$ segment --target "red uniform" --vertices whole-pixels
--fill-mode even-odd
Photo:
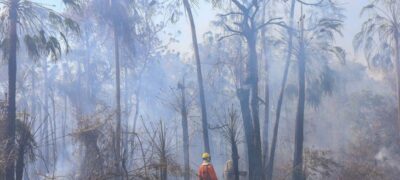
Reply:
[[[199,176],[198,180],[218,180],[217,176],[216,175],[215,171],[213,167],[210,163],[206,162],[203,162],[198,171],[198,178]]]

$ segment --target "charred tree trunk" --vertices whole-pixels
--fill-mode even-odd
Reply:
[[[44,130],[43,128],[44,134],[44,145],[45,143],[44,150],[44,161],[46,165],[46,167],[50,167],[50,138],[49,127],[51,126],[49,122],[49,117],[50,119],[48,96],[49,98],[48,91],[48,76],[47,63],[47,59],[44,59],[43,67],[44,77],[44,85],[43,89],[44,95],[44,102],[43,111],[45,116],[44,117],[44,123],[43,121]]]
[[[167,168],[168,165],[165,157],[162,157],[160,164],[161,165],[160,170],[160,180],[167,180],[168,174]]]
[[[183,0],[183,3],[189,18],[191,28],[193,47],[195,55],[198,82],[200,97],[201,110],[202,122],[203,135],[204,147],[204,151],[210,153],[209,137],[208,132],[207,112],[206,107],[205,100],[205,96],[203,82],[202,72],[200,58],[198,45],[197,40],[196,29],[193,16],[192,13],[189,2],[188,0]]]
[[[125,95],[124,102],[124,127],[124,131],[127,132],[129,131],[129,119],[130,115],[129,111],[131,108],[131,104],[129,100],[130,98],[130,93],[128,85],[128,70],[127,66],[124,66],[123,70],[124,74],[124,97]],[[128,146],[128,141],[129,135],[128,133],[124,133],[122,141],[122,144],[124,144],[123,150],[123,154],[122,156],[125,162],[127,160]]]
[[[119,40],[117,24],[115,21],[114,28],[114,40],[115,50],[114,48],[115,54],[115,60],[116,80],[116,127],[115,146],[116,156],[116,160],[117,176],[120,177],[121,173],[122,173],[120,160],[121,161],[122,160],[121,155],[121,110],[120,81],[120,69],[119,48]]]
[[[25,165],[25,161],[24,157],[25,153],[25,148],[26,142],[27,144],[26,138],[21,138],[21,141],[18,150],[17,154],[16,169],[16,180],[22,180],[23,176],[23,173]],[[24,137],[24,135],[20,135],[23,137]],[[20,132],[23,133],[25,132]]]
[[[266,172],[266,168],[269,157],[269,116],[270,112],[269,95],[269,88],[270,90],[269,83],[269,66],[267,48],[266,42],[267,44],[266,30],[262,30],[261,37],[262,35],[262,46],[263,52],[262,56],[264,57],[265,65],[264,63],[265,69],[265,81],[264,110],[264,121],[262,129],[263,127],[262,144],[263,166],[264,176]],[[266,11],[264,6],[263,11],[263,22],[265,22]]]
[[[64,154],[68,154],[66,152],[66,136],[67,122],[68,114],[67,116],[68,108],[68,102],[67,95],[64,95],[64,110],[63,114],[62,131],[62,146],[64,150],[63,151]]]
[[[168,170],[167,151],[167,129],[161,120],[160,119],[158,135],[159,139],[159,149],[160,149],[159,154],[160,160],[159,158],[160,170],[160,180],[167,180],[168,174]],[[158,131],[154,132],[157,133],[157,132]]]
[[[250,106],[250,90],[248,89],[237,89],[237,94],[240,104],[243,121],[244,130],[247,148],[248,164],[249,179],[254,179],[255,175],[254,168],[252,168],[256,166],[256,159],[255,161],[256,155],[255,157],[254,134]]]
[[[251,179],[258,180],[262,179],[262,163],[261,140],[260,128],[259,115],[259,111],[258,80],[258,63],[256,47],[256,38],[257,34],[256,31],[251,31],[246,37],[247,42],[248,46],[249,56],[247,67],[248,77],[247,81],[251,89],[251,95],[250,104],[252,119],[253,128],[254,134],[253,132],[254,139],[252,143],[254,143],[254,151],[251,155],[254,156],[254,165],[252,168],[254,173],[252,177],[248,177]]]
[[[400,133],[400,66],[399,47],[399,30],[396,29],[395,32],[395,38],[394,59],[396,68],[397,92],[397,102],[398,107],[397,112],[398,112],[397,116],[398,120],[398,129]],[[398,138],[397,138],[400,143],[400,134],[398,134]]]
[[[277,141],[281,110],[284,96],[284,93],[286,86],[290,64],[291,59],[292,55],[293,45],[293,31],[290,29],[288,29],[289,38],[288,45],[288,53],[286,59],[285,67],[280,91],[278,100],[276,116],[272,139],[271,150],[269,160],[267,167],[267,175],[266,179],[268,180],[272,180],[273,176],[273,171],[275,155]],[[292,0],[291,2],[291,6],[289,27],[292,28],[293,26],[294,16],[295,6],[296,0]]]
[[[52,99],[51,97],[52,105],[52,123],[49,124],[52,126],[51,136],[52,134],[52,156],[53,174],[56,169],[57,153],[57,130],[56,115],[56,111],[55,94],[56,93],[53,89],[52,94]]]
[[[183,82],[181,86],[180,85],[181,93],[181,111],[182,121],[183,139],[183,143],[184,169],[184,180],[189,180],[190,178],[190,170],[189,151],[189,140],[188,121],[188,116],[186,100],[185,93],[185,82],[183,79]]]
[[[238,151],[237,142],[235,139],[235,137],[231,137],[231,149],[232,153],[231,155],[233,166],[234,179],[237,180],[239,180],[239,155]]]
[[[16,87],[17,65],[17,59],[16,55],[17,47],[17,33],[18,11],[17,13],[18,5],[18,0],[11,0],[9,10],[9,33],[8,31],[9,48],[7,53],[8,65],[8,99],[7,122],[7,135],[6,150],[5,152],[7,157],[6,162],[6,169],[5,167],[6,175],[5,179],[10,180],[15,179],[15,159],[14,154],[15,146],[16,124]]]
[[[37,117],[36,114],[36,102],[37,104],[36,97],[36,74],[34,70],[34,68],[32,68],[31,73],[31,81],[32,85],[31,94],[31,101],[30,99],[31,103],[31,116]]]
[[[104,178],[104,168],[103,164],[104,160],[100,152],[100,150],[97,143],[99,134],[98,130],[94,129],[95,130],[89,130],[85,131],[80,134],[80,137],[85,147],[85,150],[83,159],[81,167],[81,171],[79,179],[85,180],[86,179],[100,179]]]
[[[304,42],[303,35],[303,28],[304,22],[303,17],[300,21],[301,30],[300,35],[300,46],[298,58],[298,85],[299,87],[298,100],[295,131],[295,145],[294,152],[293,175],[293,180],[304,180],[303,167],[303,153],[304,131],[304,122],[305,100],[305,72],[306,62]]]
[[[18,142],[16,165],[16,180],[21,180],[23,179],[25,164],[25,156],[28,151],[27,150],[29,143],[33,143],[33,136],[30,131],[31,131],[29,127],[26,123],[26,121],[20,121],[19,121],[17,126],[18,138],[15,140]],[[27,115],[25,113],[24,118],[24,120],[26,120]]]
[[[124,104],[123,121],[124,119],[123,126],[124,126],[123,131],[128,132],[129,130],[129,119],[130,115],[129,110],[131,106],[129,99],[130,92],[128,86],[128,69],[126,65],[124,66],[123,64],[124,80]],[[129,134],[125,132],[122,136],[122,140],[121,141],[123,145],[121,154],[122,168],[124,173],[124,177],[125,179],[129,179],[129,174],[127,168],[129,148]]]

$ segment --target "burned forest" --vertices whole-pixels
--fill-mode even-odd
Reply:
[[[400,1],[394,0],[0,0],[0,180],[396,180],[400,177]]]

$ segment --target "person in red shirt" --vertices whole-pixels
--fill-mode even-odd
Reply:
[[[207,153],[203,153],[202,156],[203,162],[200,166],[199,170],[198,171],[198,180],[218,180],[217,176],[216,175],[215,171],[211,163],[210,162],[211,158],[209,154]]]

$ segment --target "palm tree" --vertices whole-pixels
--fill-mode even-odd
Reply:
[[[300,24],[299,51],[297,59],[298,59],[298,84],[299,88],[298,93],[298,101],[296,117],[295,134],[295,147],[294,151],[293,170],[293,180],[302,180],[304,179],[302,167],[303,167],[303,156],[304,122],[305,100],[305,78],[306,56],[305,50],[304,33],[304,18],[302,13],[301,15]]]
[[[105,26],[109,27],[112,31],[114,43],[114,53],[116,81],[115,80],[116,90],[116,128],[115,133],[116,135],[114,139],[115,147],[115,164],[117,172],[117,177],[122,175],[122,161],[121,138],[122,134],[121,129],[121,87],[120,83],[121,79],[120,64],[120,54],[121,44],[124,43],[125,47],[131,48],[132,42],[132,33],[134,33],[133,26],[132,18],[129,14],[134,7],[133,6],[134,2],[126,0],[92,0],[90,5],[94,7],[97,18],[100,22],[104,22]],[[130,52],[134,52],[134,49],[130,49]]]
[[[70,19],[63,16],[57,12],[38,3],[28,0],[1,0],[2,9],[0,25],[1,29],[0,32],[2,37],[1,42],[1,46],[4,57],[8,62],[8,98],[7,123],[7,140],[5,153],[10,157],[14,157],[13,154],[15,150],[16,110],[16,86],[17,64],[17,45],[19,40],[18,36],[25,35],[24,40],[30,55],[34,55],[39,56],[41,50],[51,51],[52,57],[56,59],[61,52],[61,47],[59,41],[61,39],[66,42],[66,36],[61,33],[58,35],[53,31],[45,27],[43,20],[48,20],[50,23],[59,27],[63,26],[70,29],[77,30],[79,29],[77,24]],[[6,164],[6,179],[15,179],[15,158],[8,158]],[[31,36],[32,34],[36,34],[36,37],[48,37],[49,40],[46,46],[38,46],[43,41]],[[78,4],[73,0],[64,0],[65,4],[78,7]],[[44,31],[43,29],[48,30],[50,31]]]
[[[33,121],[32,120],[28,120],[27,114],[23,113],[23,120],[17,120],[16,125],[16,131],[17,137],[16,139],[17,145],[16,170],[16,180],[22,180],[23,178],[23,172],[25,167],[26,159],[28,158],[31,160],[35,160],[34,149],[37,145],[34,135],[32,131],[32,125]]]
[[[369,17],[362,25],[361,31],[355,35],[353,42],[355,50],[363,48],[365,57],[366,57],[369,67],[374,68],[386,69],[392,65],[396,66],[395,67],[397,92],[398,118],[398,130],[400,130],[400,76],[399,47],[400,17],[400,2],[395,0],[375,0],[361,10],[361,17],[365,12],[369,12]]]
[[[298,41],[296,51],[296,58],[298,61],[297,68],[298,66],[298,96],[295,131],[295,141],[293,167],[293,180],[304,180],[303,163],[304,126],[305,105],[307,101],[311,106],[315,107],[321,102],[320,97],[325,93],[330,94],[332,91],[334,78],[333,77],[333,70],[329,69],[328,59],[331,59],[335,56],[343,62],[345,57],[343,49],[333,45],[335,34],[337,33],[341,35],[341,29],[343,25],[343,21],[339,18],[343,16],[337,11],[327,16],[330,18],[321,18],[316,25],[310,24],[306,27],[312,27],[306,29],[305,25],[306,17],[303,13],[303,8],[301,8],[301,15],[299,23]],[[321,69],[317,74],[317,78],[311,77],[312,73],[306,71],[313,68],[309,64],[320,64]],[[332,3],[330,7],[336,10],[336,6]],[[311,61],[317,61],[317,63],[311,63]],[[336,19],[335,14],[338,19]]]
[[[204,151],[210,153],[209,137],[208,132],[207,110],[206,109],[205,95],[204,91],[203,78],[201,64],[198,45],[196,32],[196,28],[189,0],[183,0],[183,4],[188,16],[190,23],[192,39],[193,46],[195,57],[196,62],[197,76],[199,89],[200,97],[201,113],[202,121],[203,137],[204,147]]]
[[[290,11],[289,21],[289,25],[286,29],[288,34],[287,42],[287,52],[283,76],[277,104],[277,108],[275,118],[275,122],[272,139],[271,145],[271,149],[268,161],[266,168],[267,179],[272,179],[273,175],[273,170],[275,157],[276,147],[278,137],[278,133],[280,121],[280,116],[283,102],[284,94],[288,77],[289,71],[290,66],[293,54],[294,47],[293,46],[293,39],[297,32],[293,25],[294,18],[296,7],[296,3],[306,6],[313,6],[318,7],[323,4],[325,0],[321,0],[314,2],[309,2],[298,0],[291,0]],[[341,54],[343,57],[343,50],[337,47],[330,47],[328,51],[330,51],[338,55]]]

